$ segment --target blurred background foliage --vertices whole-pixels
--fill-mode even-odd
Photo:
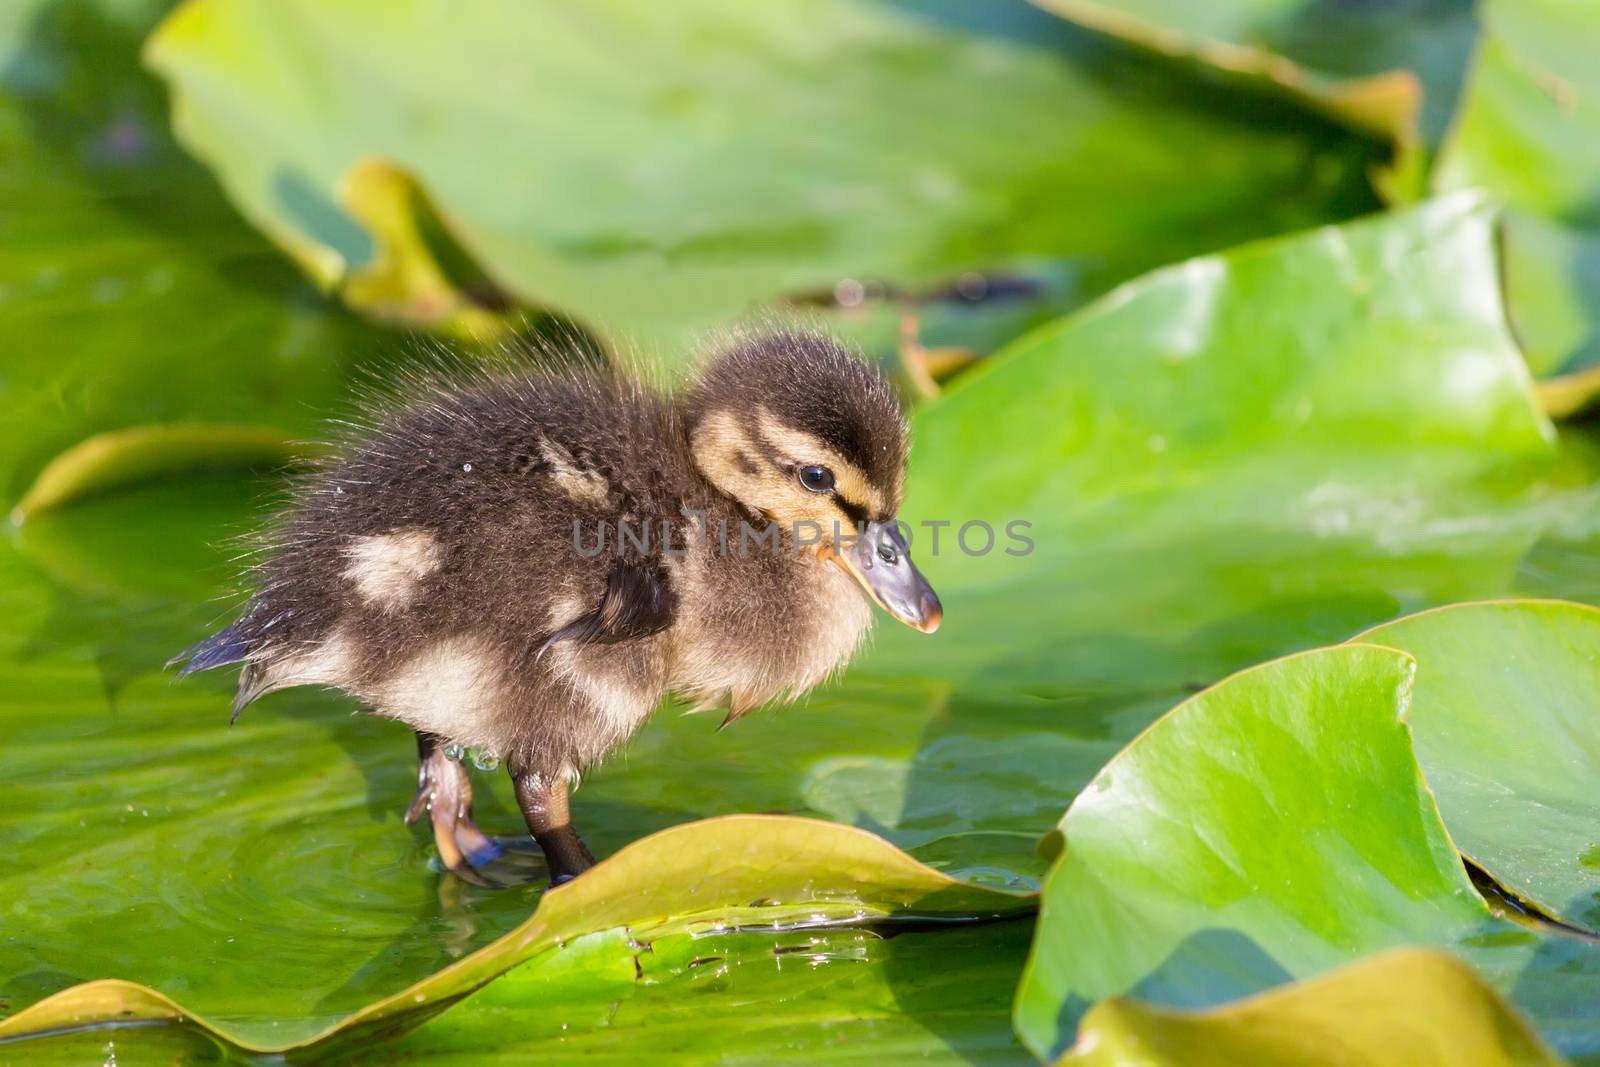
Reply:
[[[0,554],[1,815],[0,1062],[201,1062],[262,1052],[446,1064],[518,1059],[737,1061],[1314,1062],[1538,1064],[1600,1060],[1600,745],[1592,608],[1527,602],[1418,615],[1367,640],[1228,675],[1440,604],[1511,595],[1600,600],[1595,437],[1584,416],[1599,384],[1600,13],[1579,0],[1003,0],[444,2],[440,0],[19,0],[0,9],[0,485],[13,522]],[[514,852],[495,891],[438,876],[427,843],[398,826],[413,774],[407,736],[323,692],[282,693],[225,731],[225,678],[171,685],[159,668],[234,603],[235,539],[263,521],[285,463],[365,388],[443,343],[466,351],[574,338],[673,379],[729,323],[796,318],[846,335],[893,372],[916,407],[908,518],[953,520],[927,570],[947,602],[947,627],[931,642],[887,631],[845,679],[787,714],[755,716],[729,731],[666,711],[575,800],[607,869],[544,901],[537,858]],[[965,555],[950,544],[966,520],[1031,522],[1032,556]],[[518,821],[503,785],[484,779],[482,821],[507,831]]]

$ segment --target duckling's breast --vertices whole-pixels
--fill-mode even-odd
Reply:
[[[673,581],[683,600],[680,616],[669,635],[668,685],[672,692],[709,707],[727,699],[735,717],[777,698],[795,699],[846,664],[872,625],[871,607],[842,568],[806,553],[797,557],[781,553],[742,558],[697,551],[675,562]]]

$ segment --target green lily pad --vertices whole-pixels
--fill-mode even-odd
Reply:
[[[1058,828],[1060,856],[1045,885],[1036,942],[1014,1011],[1020,1036],[1040,1055],[1055,1055],[1074,1042],[1085,1013],[1094,1002],[1121,995],[1175,1009],[1210,1008],[1327,971],[1374,951],[1413,944],[1440,947],[1460,954],[1527,1013],[1553,1048],[1574,1056],[1600,1053],[1600,1026],[1591,1009],[1600,991],[1600,943],[1532,930],[1496,918],[1473,888],[1415,760],[1404,719],[1418,662],[1397,650],[1353,644],[1301,654],[1241,672],[1169,713],[1110,763],[1069,808]],[[1494,644],[1470,649],[1479,660],[1499,654]],[[1420,670],[1450,670],[1434,656]]]
[[[1528,373],[1508,333],[1498,299],[1491,210],[1459,196],[1384,217],[1256,244],[1155,272],[1070,317],[1022,338],[917,415],[907,497],[914,551],[947,605],[945,626],[931,639],[892,630],[883,634],[867,669],[921,675],[936,650],[939,676],[1035,694],[1177,692],[1282,652],[1342,640],[1368,623],[1442,602],[1507,593],[1518,557],[1566,508],[1583,506],[1566,492],[1590,476],[1558,464],[1553,430],[1533,402]],[[938,549],[920,520],[945,520]]]
[[[1600,322],[1593,304],[1593,294],[1600,291],[1600,236],[1563,222],[1511,207],[1502,217],[1506,296],[1509,317],[1531,368],[1545,390],[1573,392],[1567,399],[1552,395],[1542,397],[1544,409],[1556,418],[1579,413],[1593,389],[1572,391],[1572,386],[1600,361]]]
[[[281,431],[272,428],[202,424],[138,427],[95,435],[52,458],[12,512],[15,523],[83,497],[151,479],[221,466],[280,466],[308,454],[305,446],[298,446]]]
[[[1438,190],[1481,188],[1508,204],[1506,243],[1507,284],[1512,316],[1532,364],[1542,376],[1572,374],[1600,363],[1600,324],[1594,309],[1600,305],[1600,219],[1594,210],[1600,187],[1600,78],[1591,59],[1600,45],[1600,13],[1590,5],[1553,0],[1490,0],[1482,5],[1483,35],[1462,96],[1458,117],[1442,152],[1432,183]],[[1553,412],[1573,412],[1590,404],[1600,386],[1593,377],[1571,382],[1554,399]]]
[[[1483,34],[1473,68],[1464,88],[1458,115],[1438,165],[1434,183],[1441,189],[1479,188],[1491,190],[1511,205],[1554,218],[1592,225],[1595,189],[1600,188],[1600,143],[1589,135],[1600,121],[1600,75],[1590,60],[1600,39],[1600,14],[1590,5],[1563,0],[1490,0],[1482,5]]]
[[[1122,997],[1097,1004],[1084,1018],[1075,1047],[1058,1062],[1063,1067],[1228,1067],[1243,1063],[1296,1067],[1319,1067],[1334,1061],[1346,1067],[1453,1067],[1468,1063],[1484,1067],[1559,1067],[1562,1063],[1512,1005],[1470,968],[1445,952],[1400,948],[1337,970],[1209,1011],[1179,1013]]]
[[[28,0],[8,5],[0,30],[0,196],[8,206],[0,225],[0,308],[5,316],[4,419],[0,419],[0,510],[10,510],[39,471],[55,456],[94,434],[150,424],[197,423],[267,426],[284,435],[310,436],[320,416],[343,399],[352,367],[378,362],[398,340],[357,323],[317,293],[270,245],[238,218],[205,169],[184,155],[167,132],[166,106],[159,85],[138,67],[138,43],[169,5],[159,0],[107,0],[93,3]]]
[[[1425,163],[1423,152],[1438,144],[1448,125],[1478,27],[1473,4],[1465,0],[1421,0],[1373,5],[1334,5],[1301,0],[1225,0],[1200,4],[1176,0],[1034,0],[1065,17],[1167,55],[1191,57],[1233,75],[1260,82],[1354,126],[1382,134],[1395,142],[1399,157],[1386,184],[1389,195],[1412,200],[1420,189]]]
[[[173,86],[175,127],[184,143],[214,168],[242,211],[325,285],[364,284],[376,247],[351,172],[373,157],[416,182],[453,240],[507,293],[622,335],[668,344],[784,295],[831,291],[844,278],[915,287],[1032,258],[1070,259],[1079,299],[1157,264],[1248,238],[1350,214],[1371,203],[1364,172],[1380,146],[1288,107],[1214,85],[1204,109],[1193,106],[1194,84],[1184,73],[1100,40],[1014,0],[966,14],[942,5],[840,0],[731,6],[711,0],[661,4],[614,0],[579,18],[562,5],[505,1],[437,12],[383,5],[200,0],[182,5],[149,42],[148,60]],[[414,318],[436,323],[420,303]]]
[[[511,972],[444,1015],[382,1050],[397,1063],[414,1058],[442,1064],[476,1064],[514,1058],[532,1048],[551,1063],[636,1062],[640,1048],[649,1048],[652,1063],[704,1063],[714,1034],[715,1058],[765,1063],[837,1061],[1032,1064],[1032,1057],[1017,1041],[1009,1026],[1009,1005],[1032,925],[1024,922],[903,932],[891,928],[679,935],[653,939],[643,952],[620,939],[596,940],[591,954],[558,954]]]
[[[356,1053],[364,1063],[482,1064],[523,1062],[531,1055],[546,1063],[634,1063],[645,1047],[653,1064],[697,1064],[712,1058],[766,1063],[833,1062],[845,1057],[882,1062],[1031,1065],[1035,1062],[1010,1030],[1009,1003],[1027,948],[1030,922],[919,928],[892,925],[713,930],[663,934],[617,930],[576,938],[560,951],[543,953],[479,990],[443,1014],[394,1041],[324,1045],[317,1054]],[[81,1032],[23,1041],[12,1049],[42,1067],[104,1060],[114,1051],[121,1062],[207,1062],[242,1051],[189,1022],[174,1025]]]
[[[222,993],[217,967],[208,968],[204,985],[191,990],[182,1003],[139,984],[116,980],[85,983],[66,989],[0,1022],[0,1041],[71,1028],[139,1020],[190,1022],[240,1048],[275,1053],[348,1044],[417,1024],[519,963],[586,934],[618,930],[631,942],[684,930],[860,922],[867,919],[899,916],[923,920],[999,916],[1032,910],[1028,896],[974,886],[940,875],[865,832],[818,821],[751,815],[681,826],[629,846],[569,886],[545,893],[532,915],[492,944],[390,996],[381,998],[344,1017],[272,1018],[239,1013],[249,996],[241,982]],[[204,1006],[226,1004],[220,1013]],[[247,970],[256,962],[240,957]]]
[[[1355,640],[1397,648],[1414,656],[1420,666],[1409,717],[1419,760],[1458,848],[1504,887],[1550,916],[1600,934],[1600,725],[1600,609],[1559,602],[1506,602],[1455,606],[1430,611],[1367,631]]]

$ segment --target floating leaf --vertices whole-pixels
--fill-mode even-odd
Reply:
[[[490,281],[450,236],[450,228],[414,177],[382,159],[366,159],[353,166],[346,177],[339,201],[366,229],[376,245],[369,265],[344,279],[342,294],[347,301],[383,321],[432,323],[475,338],[501,337],[513,328],[518,317],[511,312],[511,298]]]
[[[1085,1015],[1075,1048],[1060,1060],[1061,1067],[1230,1067],[1243,1063],[1293,1067],[1320,1067],[1335,1061],[1343,1067],[1558,1067],[1561,1063],[1511,1004],[1465,964],[1443,952],[1399,948],[1310,979],[1208,1011],[1183,1012],[1160,1009],[1123,997],[1100,1003]]]
[[[1171,1008],[1206,1009],[1325,972],[1371,952],[1413,944],[1455,950],[1525,1011],[1557,1050],[1576,1055],[1600,1053],[1600,1026],[1591,1009],[1600,991],[1600,943],[1530,930],[1496,918],[1472,887],[1416,763],[1404,720],[1417,661],[1394,649],[1354,644],[1301,654],[1242,672],[1170,712],[1112,761],[1069,808],[1059,827],[1060,858],[1046,881],[1035,947],[1019,993],[1015,1018],[1023,1040],[1042,1056],[1072,1045],[1085,1011],[1097,1000],[1125,996]],[[1437,673],[1452,669],[1435,655],[1419,668]],[[1486,660],[1499,649],[1478,645],[1469,654]]]
[[[382,1050],[397,1061],[474,1065],[536,1047],[542,1062],[592,1063],[606,1057],[629,1063],[648,1047],[652,1063],[704,1063],[707,1057],[766,1063],[864,1062],[1034,1065],[1009,1028],[1009,1006],[1032,924],[1021,922],[900,932],[893,928],[678,935],[651,940],[642,953],[616,938],[589,951],[558,954],[515,970],[432,1022]]]
[[[1600,142],[1590,135],[1600,123],[1600,73],[1590,61],[1600,40],[1600,10],[1569,0],[1488,0],[1481,6],[1484,28],[1475,62],[1464,88],[1459,112],[1436,171],[1435,184],[1442,189],[1480,188],[1490,190],[1513,206],[1549,217],[1593,224],[1594,194],[1600,186]]]
[[[1069,318],[1027,336],[965,377],[917,416],[907,498],[917,556],[947,605],[945,626],[930,641],[891,630],[881,635],[871,668],[920,675],[935,654],[938,674],[1014,691],[1178,690],[1290,649],[1341,640],[1367,623],[1443,601],[1507,593],[1516,559],[1565,506],[1556,490],[1589,475],[1558,470],[1552,428],[1533,403],[1528,372],[1508,334],[1499,303],[1490,209],[1458,196],[1385,217],[1261,243],[1157,271]],[[945,521],[937,550],[921,519]]]
[[[105,980],[72,987],[0,1022],[0,1041],[99,1023],[190,1020],[242,1049],[277,1053],[403,1029],[430,1016],[519,963],[584,934],[620,929],[642,940],[680,929],[838,922],[899,915],[922,919],[988,917],[1029,911],[1029,897],[964,884],[921,865],[870,834],[828,823],[775,816],[735,816],[677,827],[627,847],[566,887],[545,893],[533,915],[491,945],[389,997],[383,998],[338,1021],[240,1017],[236,1002],[219,1013],[192,1009],[195,1003],[216,1003],[216,989],[194,990],[184,1006],[139,984]]]
[[[1367,6],[1310,4],[1297,0],[1226,0],[1198,4],[1175,0],[1034,0],[1043,8],[1166,55],[1194,58],[1230,74],[1261,82],[1355,127],[1376,132],[1395,142],[1398,158],[1386,183],[1392,197],[1414,199],[1421,187],[1426,154],[1445,132],[1477,27],[1473,4],[1467,0],[1423,0]]]
[[[1446,607],[1374,628],[1355,640],[1404,650],[1420,664],[1409,717],[1418,758],[1458,848],[1506,888],[1549,916],[1600,934],[1600,742],[1600,609],[1562,602],[1503,602]]]
[[[1600,220],[1594,211],[1600,180],[1600,80],[1592,59],[1600,45],[1600,12],[1591,5],[1554,0],[1488,0],[1482,6],[1483,33],[1454,124],[1433,179],[1437,189],[1483,188],[1507,204],[1506,269],[1512,316],[1532,364],[1541,375],[1571,374],[1600,362],[1600,323],[1594,309],[1600,305]],[[1552,399],[1552,413],[1570,413],[1588,405],[1595,389],[1591,379],[1571,382]]]
[[[6,205],[0,273],[0,308],[5,315],[4,418],[0,420],[0,510],[9,511],[49,460],[94,434],[153,424],[192,423],[271,426],[288,435],[311,436],[319,419],[345,400],[352,366],[375,363],[398,339],[362,326],[316,293],[273,247],[239,219],[208,173],[172,144],[161,87],[137,66],[138,43],[168,4],[159,0],[80,3],[28,0],[8,5],[0,26],[0,194]]]
[[[749,5],[693,0],[666,5],[614,0],[578,15],[560,3],[498,2],[441,10],[249,0],[190,0],[151,39],[147,60],[172,84],[178,136],[215,170],[243,212],[325,284],[365,286],[376,243],[338,199],[353,167],[374,156],[412,177],[486,275],[516,297],[619,333],[654,340],[682,337],[783,295],[828,291],[844,278],[914,287],[1040,257],[1071,260],[1079,299],[1155,264],[1264,234],[1350,214],[1371,203],[1363,172],[1379,147],[1288,107],[1216,86],[1205,109],[1193,107],[1194,84],[1182,73],[1104,42],[1014,0],[967,15],[932,4],[892,5],[860,0],[788,0]],[[412,273],[391,263],[378,267],[393,278]]]
[[[217,425],[169,425],[134,428],[95,435],[62,453],[48,463],[13,511],[13,523],[88,495],[132,484],[158,476],[230,465],[278,466],[305,456],[307,450],[279,430],[268,427]]]
[[[318,1056],[348,1053],[370,1063],[479,1064],[537,1056],[542,1064],[632,1062],[647,1047],[652,1064],[704,1063],[708,1055],[770,1063],[834,1062],[844,1057],[880,1062],[1036,1064],[1010,1031],[1009,1002],[1026,951],[1030,922],[975,925],[807,927],[779,930],[709,930],[657,935],[619,930],[576,938],[559,952],[547,952],[517,967],[413,1032],[377,1045],[355,1041],[318,1048]],[[115,1052],[121,1062],[208,1062],[218,1055],[218,1040],[207,1030],[188,1024],[90,1030],[25,1041],[8,1047],[37,1067],[101,1062]],[[249,1054],[236,1046],[223,1046],[237,1057]]]

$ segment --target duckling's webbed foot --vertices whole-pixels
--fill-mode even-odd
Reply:
[[[571,880],[596,863],[594,857],[571,824],[568,802],[568,790],[565,778],[513,767],[511,772],[518,801],[530,831],[546,857],[553,887]]]
[[[464,765],[446,755],[444,742],[435,735],[418,732],[419,773],[418,790],[405,815],[406,824],[414,823],[425,810],[430,816],[436,844],[441,860],[450,871],[468,881],[485,884],[474,868],[487,863],[501,853],[499,847],[476,826],[472,819],[472,791],[470,779]]]

